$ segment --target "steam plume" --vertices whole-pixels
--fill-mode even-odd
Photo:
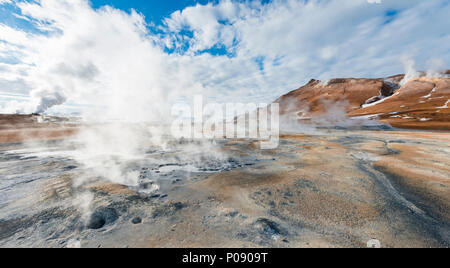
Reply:
[[[54,106],[63,104],[68,99],[59,92],[57,91],[55,92],[43,92],[39,97],[39,102],[37,107],[35,111],[35,113],[40,114],[45,112],[50,108]]]

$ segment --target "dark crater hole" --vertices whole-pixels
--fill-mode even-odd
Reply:
[[[114,208],[101,207],[96,210],[91,216],[87,225],[87,228],[96,230],[113,223],[119,218],[119,216],[117,212]]]

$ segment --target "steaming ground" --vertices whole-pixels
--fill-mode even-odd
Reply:
[[[29,143],[5,143],[0,145],[0,247],[339,247],[364,247],[367,241],[373,238],[379,239],[384,247],[450,247],[450,139],[448,133],[376,130],[323,129],[309,134],[283,136],[279,148],[272,150],[259,150],[259,143],[239,140],[210,143],[170,142],[164,147],[143,147],[144,154],[138,158],[129,159],[120,167],[137,176],[136,184],[126,186],[115,182],[114,178],[101,177],[73,157],[81,145],[75,141],[53,141]]]

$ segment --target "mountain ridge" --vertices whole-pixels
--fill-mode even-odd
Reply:
[[[337,103],[348,118],[367,118],[374,119],[397,128],[432,130],[450,130],[450,111],[449,107],[450,97],[450,70],[441,73],[439,77],[428,77],[421,71],[417,77],[404,81],[406,74],[400,74],[383,78],[337,78],[326,81],[312,79],[305,85],[278,98],[275,102],[280,104],[281,115],[290,117],[307,124],[311,119],[318,118],[329,112]]]

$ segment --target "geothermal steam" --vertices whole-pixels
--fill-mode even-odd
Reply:
[[[40,114],[44,113],[45,112],[50,108],[56,105],[60,105],[66,102],[67,98],[61,94],[62,93],[55,91],[57,92],[44,92],[40,94],[39,98],[39,102],[35,111],[35,113]]]

